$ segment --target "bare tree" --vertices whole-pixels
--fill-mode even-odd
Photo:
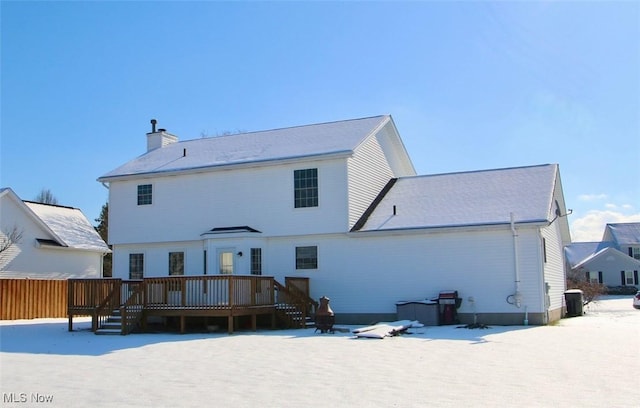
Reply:
[[[16,226],[14,226],[10,229],[4,229],[0,235],[0,254],[10,249],[13,245],[17,244],[22,240],[23,231]]]
[[[57,199],[49,189],[47,189],[43,188],[34,201],[45,204],[51,204],[55,205],[59,204]]]
[[[597,300],[601,296],[607,294],[607,287],[601,283],[589,281],[586,276],[586,270],[582,268],[578,268],[577,270],[572,270],[567,272],[566,283],[567,289],[580,289],[583,293],[583,301],[584,305]]]

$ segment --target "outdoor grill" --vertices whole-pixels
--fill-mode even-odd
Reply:
[[[316,312],[315,319],[315,323],[316,331],[320,330],[321,333],[326,333],[328,332],[333,333],[333,326],[335,322],[335,318],[334,313],[330,307],[329,304],[330,299],[324,296],[319,299],[320,300],[320,304]]]

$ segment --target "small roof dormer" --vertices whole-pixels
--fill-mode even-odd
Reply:
[[[178,141],[178,137],[174,135],[167,132],[166,129],[156,129],[157,119],[151,119],[152,128],[151,132],[147,133],[147,152],[160,148]]]

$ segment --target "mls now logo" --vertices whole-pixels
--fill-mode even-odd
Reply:
[[[25,393],[3,393],[2,401],[6,404],[9,403],[24,403],[28,402],[35,403],[53,403],[53,395],[46,395],[38,393],[33,393],[29,394]]]
[[[24,403],[28,401],[28,395],[25,393],[3,393],[3,403]]]

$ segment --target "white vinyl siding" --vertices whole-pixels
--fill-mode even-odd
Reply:
[[[136,193],[139,182],[134,180],[111,182],[109,192],[109,242],[115,244],[189,241],[200,239],[201,234],[215,227],[248,226],[267,233],[271,236],[347,232],[347,181],[346,158],[318,162],[275,165],[229,171],[214,171],[170,177],[158,177],[153,180],[153,206],[139,206],[126,197]],[[293,187],[294,170],[303,168],[318,168],[318,189],[320,206],[308,211],[293,208]]]
[[[313,239],[322,250],[322,258],[317,270],[311,277],[311,297],[316,299],[324,295],[331,297],[332,306],[337,313],[353,313],[370,312],[395,313],[395,303],[401,300],[431,299],[442,290],[457,290],[464,300],[459,312],[470,313],[470,306],[466,300],[470,295],[475,298],[478,311],[494,313],[524,313],[524,305],[531,314],[544,312],[543,293],[540,270],[539,234],[537,228],[528,228],[519,231],[520,244],[519,249],[521,284],[523,303],[521,308],[510,305],[504,300],[515,291],[515,278],[512,234],[507,225],[500,230],[447,232],[419,232],[393,235],[381,234],[351,236],[337,235],[317,236]],[[304,270],[295,270],[290,260],[291,245],[296,242],[296,237],[269,240],[269,259],[265,266],[265,272],[283,280],[292,273],[301,274]]]
[[[542,228],[540,232],[541,236],[540,241],[544,240],[544,244],[546,249],[546,262],[539,261],[543,270],[541,277],[543,286],[547,282],[550,286],[549,301],[550,299],[549,310],[554,310],[562,308],[564,292],[566,287],[565,276],[565,266],[562,243],[560,237],[560,233],[559,229],[561,225],[557,220],[549,226]],[[541,259],[545,256],[541,254]]]
[[[383,188],[390,180],[394,175],[386,160],[385,155],[376,137],[370,137],[363,145],[358,148],[353,158],[348,160],[349,176],[349,211],[348,228],[351,228],[358,220],[370,205]]]

